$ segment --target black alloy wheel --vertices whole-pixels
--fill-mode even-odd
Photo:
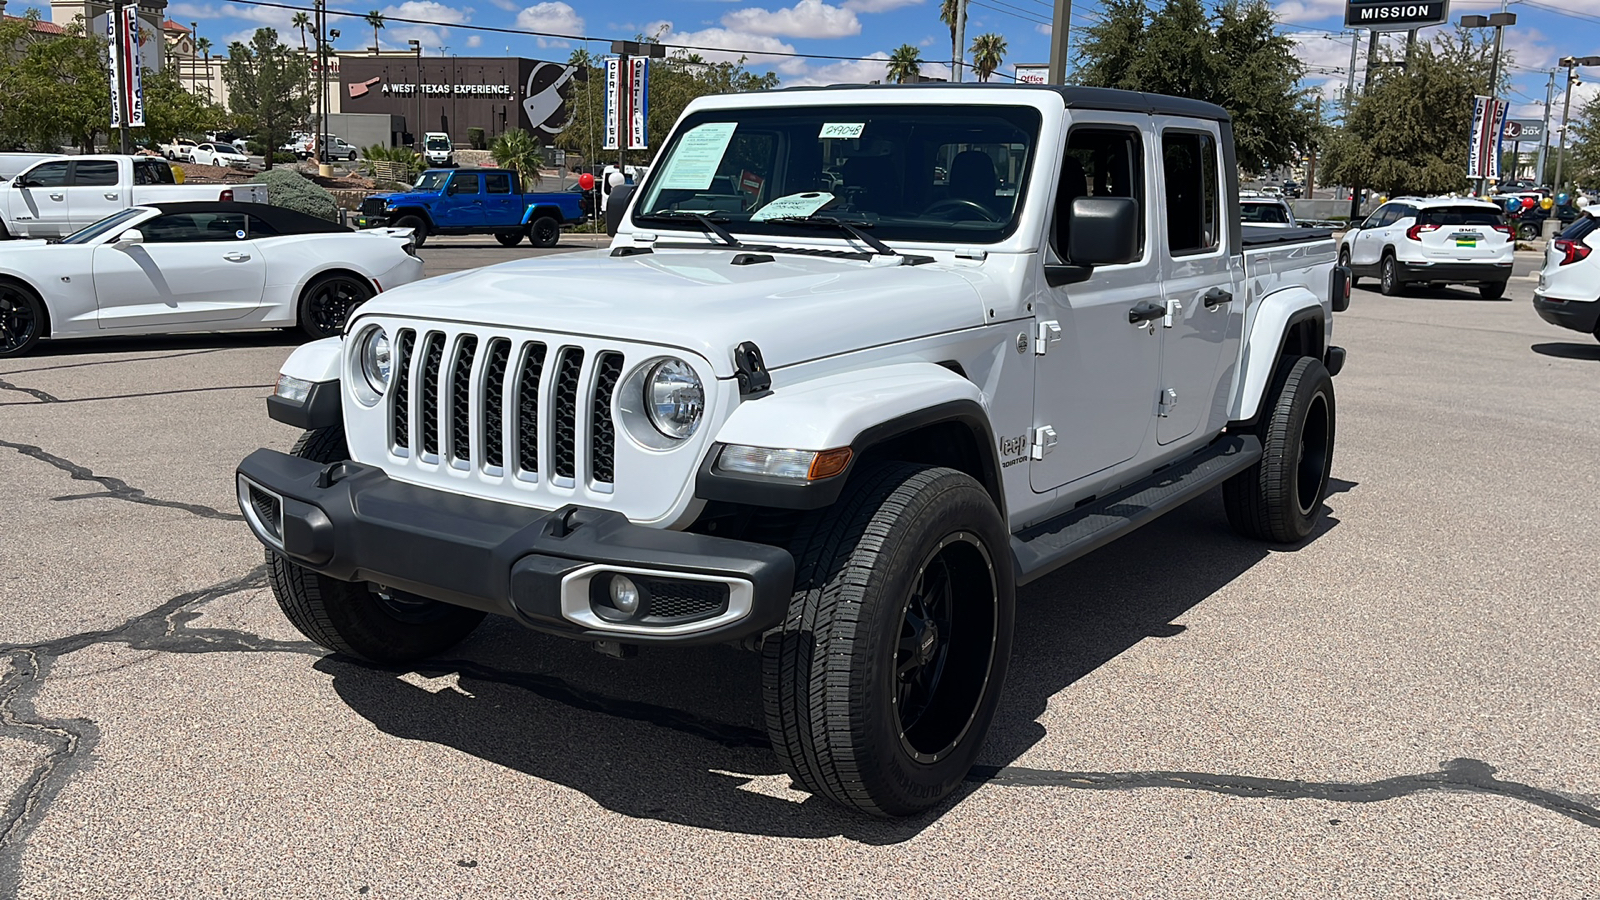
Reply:
[[[1397,263],[1393,254],[1386,254],[1382,259],[1380,266],[1380,292],[1386,296],[1393,296],[1399,293],[1401,285],[1399,280]]]
[[[533,220],[529,227],[529,237],[531,242],[535,247],[546,248],[557,246],[561,232],[559,222],[551,216],[541,216]]]
[[[356,308],[374,295],[373,286],[351,275],[335,274],[316,279],[306,290],[301,303],[300,322],[304,331],[315,340],[340,334]]]
[[[0,358],[21,356],[30,351],[42,336],[43,322],[43,312],[39,298],[30,291],[16,284],[0,282]]]
[[[904,607],[892,674],[892,696],[902,748],[918,763],[937,763],[962,742],[978,713],[992,673],[999,605],[998,589],[988,553],[974,535],[961,531],[943,539],[922,565],[917,582]]]

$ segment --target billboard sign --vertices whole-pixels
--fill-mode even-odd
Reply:
[[[1536,119],[1507,120],[1502,140],[1516,142],[1534,142],[1542,140],[1544,136],[1544,125],[1542,120]]]
[[[1473,125],[1469,142],[1469,154],[1468,177],[1474,179],[1498,179],[1500,175],[1500,143],[1509,103],[1504,100],[1480,95],[1475,97]]]
[[[1402,31],[1443,24],[1449,20],[1449,0],[1346,0],[1345,27],[1382,31]]]

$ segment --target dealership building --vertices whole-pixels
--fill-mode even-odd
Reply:
[[[487,140],[516,127],[530,132],[539,144],[549,143],[569,120],[572,93],[586,86],[580,69],[560,63],[516,57],[432,57],[386,53],[380,56],[339,54],[336,94],[329,105],[336,134],[339,122],[359,118],[369,123],[385,122],[391,145],[410,144],[424,132],[445,132],[458,144],[466,144],[470,128],[482,128]]]

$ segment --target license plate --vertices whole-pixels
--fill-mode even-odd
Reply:
[[[1478,235],[1474,233],[1459,233],[1452,236],[1457,247],[1477,247]]]

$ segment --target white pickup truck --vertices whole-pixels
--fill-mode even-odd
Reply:
[[[623,219],[610,249],[519,261],[417,282],[383,293],[358,309],[342,337],[304,345],[289,357],[268,408],[274,418],[307,430],[290,454],[258,449],[237,467],[239,506],[267,553],[272,584],[284,613],[307,637],[336,652],[388,665],[446,651],[491,612],[624,658],[632,647],[726,642],[761,653],[767,727],[773,748],[799,787],[874,815],[906,815],[937,805],[960,785],[981,749],[1005,680],[1017,616],[1016,589],[1220,486],[1231,525],[1249,538],[1294,545],[1317,529],[1332,464],[1335,432],[1333,313],[1348,306],[1350,281],[1327,232],[1242,227],[1230,116],[1198,101],[1095,88],[954,85],[802,89],[700,98],[689,105],[640,187],[611,195]]]
[[[124,209],[140,205],[191,200],[267,203],[267,186],[255,184],[177,184],[171,165],[160,158],[113,155],[84,155],[37,162],[0,187],[0,238],[62,238]]]

